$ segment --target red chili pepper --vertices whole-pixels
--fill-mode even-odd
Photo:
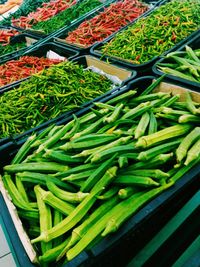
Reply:
[[[11,37],[16,35],[20,33],[16,30],[12,29],[2,29],[4,30],[0,30],[0,43],[2,43],[2,45],[6,45],[10,43],[10,39]]]
[[[52,65],[53,64],[57,64],[61,62],[61,60],[44,58],[42,57],[40,58],[32,56],[24,56],[17,60],[13,60],[9,61],[2,65],[0,65],[0,86],[2,86],[29,76],[32,74],[36,73]]]
[[[89,46],[98,41],[101,41],[110,35],[129,23],[148,10],[148,6],[145,4],[136,0],[124,0],[116,3],[112,3],[109,7],[104,9],[105,10],[93,18],[80,24],[78,28],[68,34],[66,41],[70,43],[78,44],[86,46]]]

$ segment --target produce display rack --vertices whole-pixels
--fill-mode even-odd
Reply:
[[[192,93],[193,100],[200,103],[200,82],[194,82],[163,73],[157,69],[157,64],[165,62],[165,57],[168,53],[185,50],[185,44],[194,49],[200,49],[200,28],[165,52],[142,64],[133,64],[129,61],[113,56],[103,55],[100,50],[102,46],[112,40],[116,35],[135,23],[139,18],[148,16],[156,9],[172,0],[143,0],[144,3],[149,4],[150,9],[133,21],[103,40],[87,47],[67,43],[64,39],[69,32],[77,28],[81,23],[94,17],[111,4],[122,0],[100,0],[102,4],[96,8],[74,20],[67,25],[49,34],[45,34],[38,31],[5,25],[0,25],[0,29],[18,29],[19,34],[11,38],[11,44],[26,42],[26,47],[8,54],[0,55],[0,65],[8,61],[18,59],[22,56],[32,56],[45,57],[48,51],[53,51],[59,56],[64,57],[68,60],[81,65],[86,69],[95,67],[112,76],[116,76],[122,81],[121,85],[115,87],[104,94],[84,103],[78,108],[62,114],[20,134],[0,139],[0,267],[29,267],[40,266],[37,261],[37,254],[27,234],[8,193],[5,188],[1,178],[4,166],[9,164],[21,147],[31,135],[41,133],[52,124],[58,126],[65,124],[74,118],[74,114],[78,118],[92,110],[95,102],[104,103],[133,89],[137,88],[141,93],[157,79],[164,78],[154,92],[168,92],[172,94],[181,94],[186,91]],[[199,189],[200,169],[199,162],[179,179],[175,184],[143,206],[128,219],[115,233],[107,236],[82,252],[71,261],[62,263],[62,267],[182,267],[200,267],[200,225],[199,221],[200,211],[200,193]],[[8,91],[16,90],[23,81],[31,79],[28,77],[0,87],[0,95]],[[50,263],[49,267],[58,265]],[[85,0],[77,0],[77,4]],[[1,0],[0,5],[7,1]]]

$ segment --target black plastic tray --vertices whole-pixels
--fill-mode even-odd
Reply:
[[[23,133],[15,136],[11,136],[10,138],[0,139],[0,152],[2,151],[6,151],[6,149],[8,149],[7,144],[9,141],[9,147],[13,148],[13,141],[15,144],[16,137],[18,141],[18,137],[20,138],[25,137],[26,139],[28,135],[35,131],[38,131],[44,129],[50,123],[56,123],[64,118],[68,118],[75,110],[71,110],[62,114],[60,114],[57,118],[51,119],[48,121],[39,125],[38,126]],[[115,91],[119,91],[122,85],[123,86],[136,77],[137,73],[136,72],[131,70],[131,71],[124,68],[125,71],[129,71],[131,73],[130,77],[125,80],[122,84],[121,86],[116,86],[116,87],[90,101],[84,103],[76,110],[80,110],[90,105],[91,103],[109,95],[112,95]],[[0,91],[0,95],[4,93],[5,92],[12,90],[17,90],[18,86],[24,81],[18,81],[13,84],[9,84],[6,86],[1,88]],[[71,59],[73,61],[84,66],[85,68],[88,67],[86,57],[88,56],[84,55],[86,56],[82,56]],[[27,52],[32,54],[33,50],[30,51],[32,52],[28,51]],[[6,145],[2,147],[1,146],[1,142],[2,140],[2,145]],[[97,59],[96,60],[100,62],[102,61],[98,59]],[[58,46],[60,50],[62,46]],[[87,57],[91,57],[95,59],[95,57],[89,56]],[[47,44],[43,46],[48,46],[48,42]],[[122,70],[120,66],[119,71]],[[40,48],[40,53],[42,53],[41,49]],[[35,49],[35,52],[37,52],[37,49]],[[27,78],[25,79],[27,80],[31,77]],[[102,63],[105,64],[105,62]],[[116,66],[117,68],[117,63]]]
[[[185,51],[185,45],[187,45],[191,47],[192,49],[196,49],[200,48],[200,30],[198,30],[195,36],[187,41],[186,43],[176,50],[177,51]],[[195,82],[171,75],[168,74],[165,76],[176,82],[183,85],[187,84],[187,85],[191,86],[195,86],[200,89],[200,82]],[[152,70],[154,74],[154,75],[158,76],[162,76],[163,74],[163,72],[159,70],[158,70],[156,65],[159,63],[161,63],[165,62],[165,58],[161,58],[153,65]]]
[[[80,254],[72,261],[64,265],[64,267],[86,266],[89,267],[123,267],[128,263],[132,256],[132,252],[137,252],[145,245],[160,228],[174,213],[178,211],[183,204],[197,191],[199,183],[200,169],[200,165],[197,165],[181,178],[177,181],[175,185],[167,190],[151,201],[130,218],[118,231],[118,232],[106,238],[97,244],[91,249]],[[124,87],[119,90],[114,92],[108,96],[100,99],[100,101],[104,102],[122,93],[134,88],[138,88],[138,90],[143,90],[151,84],[153,77],[143,77],[131,82],[129,85]],[[11,240],[16,251],[18,257],[21,257],[21,253],[26,259],[27,265],[22,265],[22,267],[29,266],[34,266],[30,262],[24,250],[18,250],[18,246],[20,242],[19,237],[12,232],[15,231],[15,227],[10,227],[12,223],[11,219],[4,215],[8,221],[6,225],[7,225]],[[1,166],[10,162],[11,157],[20,147],[19,143],[23,140],[18,139],[18,146],[16,142],[15,150],[7,152],[7,157],[4,162],[1,162]],[[7,213],[4,201],[0,201],[1,209],[5,215]],[[87,112],[90,107],[78,111],[75,115],[79,116]],[[62,120],[57,121],[58,125],[68,122],[71,118],[69,117]]]
[[[12,60],[16,60],[20,58],[22,56],[29,56],[46,57],[46,53],[50,50],[51,50],[59,55],[64,57],[69,60],[70,60],[79,55],[79,52],[65,46],[63,46],[60,44],[56,44],[53,42],[49,42],[41,45],[35,45],[33,49],[32,49],[30,53],[28,50],[20,52],[20,51],[12,57],[9,58],[9,60],[7,60],[7,56],[5,56],[5,60],[3,56],[2,57],[0,61],[0,65],[4,64],[9,61]],[[10,86],[16,86],[21,82],[29,78],[30,76],[27,77],[1,87],[0,88],[0,92],[2,92],[6,91],[7,88],[10,88]]]
[[[88,53],[95,43],[89,46],[81,46],[71,43],[69,43],[64,40],[68,34],[70,32],[78,28],[80,24],[91,19],[101,13],[108,7],[113,3],[118,2],[120,2],[120,0],[116,0],[118,1],[113,1],[109,3],[109,2],[98,10],[95,10],[91,13],[90,13],[81,19],[77,20],[78,21],[71,24],[71,25],[64,28],[59,32],[54,34],[54,41],[56,42],[65,44],[80,51],[82,51],[82,53]],[[153,1],[149,0],[144,0],[143,2],[150,5],[150,8],[140,16],[137,18],[139,18],[147,14],[155,8],[155,6],[161,1],[157,1],[157,3],[153,5],[152,4]],[[113,33],[109,36],[109,37],[114,36],[118,31]],[[134,20],[131,22],[132,23],[136,20]],[[120,29],[127,27],[125,26]],[[130,23],[127,24],[128,26]],[[106,38],[105,39],[109,38],[108,37]]]
[[[134,64],[129,61],[122,58],[118,58],[114,56],[104,55],[100,50],[102,46],[112,40],[118,32],[121,32],[125,30],[131,25],[135,23],[138,19],[135,20],[135,21],[124,27],[114,34],[106,38],[104,41],[95,43],[90,50],[91,54],[101,58],[104,58],[108,60],[113,63],[117,62],[123,65],[136,70],[138,72],[139,76],[146,75],[151,75],[152,73],[152,67],[155,62],[159,59],[159,55],[154,57],[150,60],[144,63],[140,64]],[[197,30],[181,41],[168,50],[161,54],[160,56],[166,55],[168,53],[178,49],[180,47],[186,43],[198,33],[198,30]],[[159,1],[155,8],[157,8],[162,5],[166,3],[172,1],[170,0],[162,0],[164,1]],[[150,15],[154,10],[154,9],[144,15],[146,16]]]
[[[22,33],[18,35],[16,35],[16,36],[12,38],[10,43],[13,44],[19,43],[26,42],[26,37],[35,40],[35,43],[30,46],[28,46],[24,48],[17,50],[14,51],[10,53],[6,54],[0,55],[0,63],[2,59],[3,60],[7,60],[12,59],[13,56],[21,55],[22,53],[26,52],[27,49],[30,49],[30,47],[33,47],[39,39],[39,38],[36,37],[31,34],[26,33]]]

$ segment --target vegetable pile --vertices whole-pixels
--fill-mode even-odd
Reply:
[[[61,60],[44,58],[44,57],[24,56],[21,57],[21,58],[17,60],[13,60],[9,61],[2,65],[0,65],[0,86],[2,86],[27,77],[44,69],[52,65],[53,64],[57,64],[61,62]]]
[[[61,114],[65,112],[76,108],[85,102],[90,100],[104,93],[112,88],[112,82],[106,77],[88,70],[85,70],[83,66],[76,63],[68,62],[63,62],[59,64],[51,67],[31,76],[28,80],[21,83],[20,86],[15,89],[3,93],[0,97],[0,120],[1,126],[0,133],[0,137],[6,137],[15,134],[21,133]]]
[[[197,0],[174,0],[162,5],[146,17],[141,18],[130,26],[125,30],[119,33],[110,41],[104,44],[101,48],[102,53],[108,55],[127,60],[135,64],[139,64],[147,62],[171,48],[200,27],[200,2]]]
[[[23,16],[17,19],[12,19],[12,25],[23,28],[31,28],[32,25],[36,24],[41,21],[45,21],[54,16],[60,12],[70,7],[76,3],[76,1],[66,0],[54,0],[56,1],[51,1],[48,3],[43,3],[41,7],[37,8],[38,9],[34,12],[31,12],[27,17]]]
[[[38,30],[42,31],[47,34],[51,33],[65,26],[70,25],[70,23],[74,20],[78,18],[95,8],[102,4],[99,0],[85,0],[81,2],[76,4],[60,13],[55,16],[44,22],[42,21],[37,23],[37,24],[32,26],[32,29]]]
[[[180,51],[172,52],[165,56],[163,61],[157,64],[157,68],[163,72],[180,78],[195,82],[199,82],[200,84],[200,49],[192,50],[192,48],[186,45],[185,47],[185,51]]]
[[[11,20],[14,18],[18,18],[22,16],[27,16],[29,13],[34,11],[44,3],[47,2],[49,2],[49,0],[24,0],[20,6],[20,7],[17,11],[12,14],[7,18],[5,18],[1,21],[0,22],[1,25],[11,25]]]
[[[113,3],[108,7],[104,9],[104,11],[97,15],[93,18],[85,21],[79,25],[79,27],[71,32],[69,32],[66,41],[70,43],[80,44],[86,46],[91,45],[97,41],[101,41],[127,24],[135,19],[148,10],[148,6],[145,4],[137,0],[126,0]]]
[[[91,111],[79,117],[73,116],[74,118],[64,125],[51,126],[39,134],[30,136],[13,159],[10,165],[4,166],[3,182],[17,208],[20,217],[32,242],[39,253],[39,259],[41,263],[48,263],[58,261],[65,257],[70,261],[82,251],[90,246],[94,242],[117,230],[121,225],[145,204],[171,186],[187,172],[200,161],[200,104],[193,101],[189,92],[185,91],[185,102],[179,102],[179,95],[172,96],[168,93],[162,92],[152,92],[162,79],[162,77],[140,94],[134,89],[128,91],[111,99],[104,103],[96,102]]]
[[[19,33],[17,30],[13,29],[3,29],[1,30],[0,31],[0,41],[1,45],[5,46],[6,45],[10,43],[10,42],[11,37],[18,35]]]
[[[12,37],[13,37],[19,34],[19,32],[17,30],[13,29],[2,29],[4,30],[0,30],[0,56],[13,52],[26,47],[26,42],[20,42],[12,43],[11,45],[11,41]]]

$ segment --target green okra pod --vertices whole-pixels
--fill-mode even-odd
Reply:
[[[62,200],[72,203],[78,203],[82,202],[84,198],[88,195],[88,193],[78,192],[74,193],[65,191],[66,190],[61,189],[52,182],[48,181],[47,182],[47,186],[49,190],[50,191],[56,196]]]
[[[128,174],[130,173],[122,175],[119,174],[116,179],[115,178],[114,184],[119,185],[123,185],[127,186],[129,185],[145,187],[154,186],[159,186],[160,184],[152,179],[153,178],[142,176],[137,175],[133,174]]]
[[[68,166],[59,164],[54,162],[31,162],[29,163],[23,163],[19,164],[7,165],[4,167],[4,170],[10,173],[14,173],[28,171],[39,172],[50,173],[63,172],[68,170],[69,168]]]
[[[81,158],[73,158],[72,156],[68,155],[62,151],[53,150],[47,149],[44,155],[42,156],[45,158],[52,160],[56,161],[55,162],[64,164],[64,163],[68,164],[72,164],[84,162],[83,161]]]
[[[187,166],[188,165],[192,162],[199,158],[200,158],[200,137],[192,146],[187,153],[187,156],[185,161],[184,164],[185,165]]]
[[[135,212],[143,205],[159,194],[173,185],[173,181],[169,183],[154,189],[148,191],[143,193],[143,194],[137,193],[131,197],[118,204],[114,209],[116,209],[116,211],[107,223],[105,228],[102,234],[100,235],[105,236],[111,232],[115,232],[121,225],[124,221],[125,221]],[[123,206],[123,211],[121,214],[120,209],[121,211]],[[139,194],[138,197],[135,196]]]
[[[118,195],[120,199],[124,199],[128,198],[134,194],[139,192],[140,190],[141,192],[141,187],[140,189],[136,187],[132,186],[128,186],[124,188],[122,188],[118,191]]]
[[[176,153],[177,161],[180,162],[186,157],[188,150],[193,143],[199,138],[200,138],[200,127],[195,127],[189,134],[185,136],[185,137],[179,145],[177,149],[176,148]]]
[[[144,135],[149,123],[150,119],[149,113],[148,112],[144,112],[146,113],[143,113],[139,122],[135,130],[134,137],[135,135],[135,139],[137,139],[142,136]]]

